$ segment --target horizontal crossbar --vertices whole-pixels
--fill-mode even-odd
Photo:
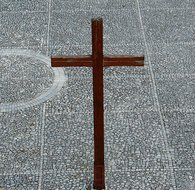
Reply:
[[[112,66],[144,66],[144,56],[137,57],[133,56],[128,56],[122,55],[124,56],[105,56],[104,59],[104,65],[105,67]]]
[[[88,55],[85,56],[53,56],[51,59],[51,66],[54,67],[92,67],[93,65],[93,61],[92,56]],[[136,56],[128,56],[124,55],[122,56],[104,56],[103,61],[103,66],[107,67],[110,66],[144,66],[144,56],[134,57]]]
[[[51,66],[54,67],[83,67],[81,66],[88,67],[92,67],[92,57],[90,56],[60,56],[62,57],[58,56],[53,56],[51,59]]]

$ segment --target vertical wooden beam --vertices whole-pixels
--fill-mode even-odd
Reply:
[[[79,67],[83,66],[88,67],[93,67],[93,92],[94,114],[94,181],[93,188],[99,190],[105,189],[105,179],[104,156],[104,112],[103,79],[103,67],[114,66],[144,66],[144,56],[139,56],[139,57],[123,55],[121,56],[107,56],[103,57],[103,21],[101,18],[92,19],[92,56],[63,56],[59,57],[59,56],[55,57],[55,56],[51,58],[52,67]]]
[[[100,17],[96,19],[92,19],[92,49],[93,71],[93,93],[94,115],[94,181],[93,188],[96,189],[100,190],[101,189],[105,189],[105,176],[104,171],[105,173],[104,164],[104,108],[103,101],[104,103],[103,94],[103,21]]]

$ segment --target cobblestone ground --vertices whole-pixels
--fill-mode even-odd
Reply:
[[[92,88],[92,70],[88,68],[51,68],[50,55],[78,55],[91,53],[91,17],[104,17],[104,54],[112,54],[145,55],[145,64],[144,68],[127,67],[104,68],[105,105],[105,146],[106,190],[195,190],[195,35],[195,0],[86,0],[82,1],[74,0],[23,0],[19,1],[9,0],[2,0],[0,4],[0,136],[0,190],[81,190],[92,189],[93,175],[93,111]]]

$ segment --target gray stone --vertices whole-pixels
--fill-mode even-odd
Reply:
[[[161,8],[162,9],[173,9],[177,8],[186,9],[193,8],[195,5],[194,0],[184,0],[186,1],[180,0],[153,0],[147,1],[149,0],[138,0],[140,4],[140,7],[143,9],[155,9],[153,8],[157,9]]]
[[[176,111],[172,112],[163,112],[163,114],[165,118],[165,123],[166,133],[167,139],[173,162],[173,166],[176,168],[183,169],[190,169],[194,168],[195,164],[195,140],[194,142],[195,136],[195,121],[194,116],[195,114],[192,112],[181,112]]]
[[[44,154],[43,170],[50,171],[56,171],[63,170],[61,171],[74,170],[84,171],[92,166],[93,159],[92,149],[93,151],[92,141],[93,143],[93,117],[92,113],[77,113],[79,112],[72,113],[60,112],[62,113],[56,111],[52,116],[46,116],[45,122],[44,145],[44,149],[43,156]]]
[[[41,106],[37,106],[37,107],[25,109],[24,111],[18,111],[6,113],[3,113],[0,115],[1,119],[1,129],[2,133],[0,133],[1,144],[0,169],[0,173],[5,175],[7,174],[18,173],[29,172],[33,173],[38,172],[40,166],[41,146],[41,138],[40,134],[41,126]]]
[[[104,80],[105,92],[105,99],[104,106],[106,111],[126,111],[143,109],[154,109],[154,101],[152,95],[152,91],[151,84],[149,76],[137,75],[136,76],[128,77],[123,77],[119,78],[115,77],[111,78],[107,78]]]
[[[133,10],[131,9],[136,9],[137,7],[136,0],[130,0],[132,1],[126,0],[99,0],[93,1],[95,0],[86,0],[87,7],[88,5],[90,9],[94,10],[99,9],[104,10],[119,9],[121,11],[123,11],[124,9]]]
[[[123,9],[135,9],[137,8],[136,4],[136,0],[130,0],[132,1],[126,0],[94,0],[87,0],[81,1],[77,0],[71,1],[73,0],[66,0],[66,2],[62,0],[53,0],[52,3],[52,10],[61,11],[70,11],[70,10],[74,11],[75,9],[88,11],[89,10],[97,11],[98,10],[104,10],[117,9],[121,9],[119,10],[123,11]]]
[[[145,67],[114,67],[104,68],[105,147],[106,189],[143,190],[194,190],[194,116],[195,112],[194,51],[194,12],[195,4],[194,0],[181,1],[153,0],[149,1],[143,0],[86,0],[82,1],[74,0],[25,1],[3,0],[0,4],[0,24],[1,28],[0,37],[0,83],[2,91],[1,102],[10,101],[12,105],[0,104],[0,118],[1,122],[0,133],[1,144],[0,167],[0,189],[26,190],[45,189],[51,190],[64,189],[92,189],[94,152],[93,137],[93,101],[92,68],[47,68],[36,58],[42,56],[49,64],[51,55],[78,55],[91,54],[91,17],[104,17],[104,54],[138,55],[145,54]],[[22,56],[12,57],[13,50],[18,52],[23,51]],[[2,55],[3,49],[7,49],[7,55]],[[13,101],[23,101],[20,106]],[[48,93],[43,92],[49,87]],[[25,57],[25,53],[32,55]],[[51,70],[55,73],[54,79]],[[31,98],[35,101],[26,101]],[[36,84],[35,89],[31,84]],[[37,97],[42,97],[37,102]],[[29,94],[30,90],[35,94]],[[47,56],[39,55],[38,52]],[[55,84],[50,87],[51,83]]]
[[[167,42],[165,43],[174,42],[190,42],[194,40],[193,30],[194,22],[193,15],[192,11],[183,9],[184,10],[171,10],[157,9],[159,10],[151,9],[141,10],[142,20],[143,24],[147,43],[153,43],[162,42],[160,43]]]
[[[175,189],[174,185],[172,183],[173,178],[169,171],[163,171],[155,170],[153,171],[117,171],[111,172],[113,171],[108,171],[106,177],[106,189],[114,189],[133,190],[149,190],[153,189],[158,190],[171,190]]]
[[[177,190],[194,190],[195,188],[195,170],[189,171],[181,171],[177,170],[173,173],[175,174],[176,184],[177,186]]]
[[[167,152],[165,145],[165,142],[163,138],[162,129],[163,131],[160,121],[160,117],[156,111],[135,111],[137,112],[106,113],[105,124],[105,134],[106,148],[105,159],[107,170],[112,170],[110,171],[115,172],[115,170],[126,171],[145,169],[153,170],[156,169],[164,169],[169,168]]]
[[[189,74],[194,74],[195,72],[195,68],[194,61],[195,57],[194,52],[195,45],[193,44],[177,44],[174,43],[170,44],[159,44],[151,47],[150,53],[151,51],[150,57],[152,68],[156,77],[160,75],[164,75],[173,74],[177,75],[178,74],[182,75]]]
[[[0,189],[3,190],[8,190],[6,189],[13,190],[33,190],[38,189],[38,175],[28,174],[15,174],[11,175],[1,175],[0,178]]]
[[[13,12],[32,11],[47,11],[48,9],[48,1],[46,0],[31,0],[30,2],[27,0],[16,0],[18,1],[12,0],[4,0],[0,2],[0,12]]]
[[[27,49],[22,49],[15,48],[11,49],[4,49],[0,50],[1,58],[0,65],[2,73],[0,72],[1,77],[0,81],[2,82],[1,86],[2,90],[0,112],[12,111],[22,109],[40,104],[58,93],[58,92],[67,80],[64,75],[63,69],[57,68],[51,68],[51,63],[49,58],[43,55]],[[29,70],[30,67],[31,73]]]
[[[43,47],[48,44],[47,43],[47,39],[48,17],[48,13],[44,12],[33,13],[23,12],[25,13],[17,12],[19,13],[12,12],[14,13],[6,13],[0,14],[0,23],[1,27],[0,38],[0,47],[23,47],[34,46]]]
[[[188,110],[188,109],[195,110],[195,92],[194,94],[195,86],[194,77],[192,76],[180,76],[168,75],[162,76],[155,77],[155,81],[157,86],[157,92],[160,105],[162,109],[167,110],[181,109]]]
[[[1,99],[1,103],[13,103],[30,100],[34,98],[43,91],[50,88],[53,82],[54,75],[52,69],[50,68],[40,60],[37,60],[32,57],[25,57],[21,55],[2,55],[4,56],[0,56],[0,65],[1,69],[0,73],[1,77],[1,86],[2,84],[0,99]]]
[[[66,190],[87,189],[87,187],[91,185],[91,175],[89,178],[89,174],[86,174],[86,172],[78,171],[69,171],[59,170],[59,172],[44,173],[43,178],[43,182],[42,189],[53,190],[53,189],[58,190]]]
[[[49,105],[49,109],[46,109],[48,113],[52,115],[53,114],[52,110],[62,112],[79,112],[83,113],[92,112],[93,108],[93,104],[92,99],[93,99],[92,88],[92,79],[86,78],[69,78],[67,82],[62,88],[60,92],[52,99],[47,101]]]
[[[50,47],[55,49],[55,48],[72,45],[91,45],[91,18],[96,17],[102,17],[104,20],[104,43],[108,45],[121,45],[134,43],[135,44],[141,44],[142,40],[142,35],[140,26],[139,21],[139,16],[136,11],[131,11],[125,10],[122,12],[119,10],[112,10],[104,12],[99,10],[94,12],[90,11],[60,12],[53,11],[51,15],[50,34]]]

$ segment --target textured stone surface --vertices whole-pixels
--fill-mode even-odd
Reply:
[[[189,171],[179,171],[177,170],[173,173],[175,173],[176,182],[177,190],[182,190],[184,189],[189,190],[194,190],[195,188],[195,170]]]
[[[67,0],[66,2],[62,0],[53,0],[52,5],[52,10],[63,11],[68,11],[77,9],[86,10],[86,11],[90,9],[91,10],[95,11],[101,9],[101,10],[120,9],[135,9],[136,7],[136,0],[130,0],[132,1],[126,0],[94,0],[86,0],[82,1],[76,0]]]
[[[23,109],[31,106],[35,106],[45,101],[58,93],[58,92],[66,82],[67,79],[64,74],[63,69],[59,68],[51,68],[51,64],[50,59],[44,55],[34,51],[27,49],[11,48],[13,49],[4,49],[0,50],[1,57],[0,64],[1,71],[0,73],[1,79],[0,77],[2,93],[0,101],[0,112],[6,112]]]
[[[124,10],[121,14],[121,10],[112,10],[108,11],[86,11],[64,12],[58,12],[54,11],[51,13],[50,36],[50,47],[54,48],[63,46],[68,45],[91,45],[91,18],[96,17],[102,17],[104,20],[104,43],[111,45],[116,44],[118,45],[134,43],[137,44],[141,43],[142,39],[142,35],[140,30],[139,17],[136,11],[132,11]]]
[[[12,96],[14,101],[23,100],[24,104],[18,106],[11,102],[12,106],[8,108],[4,103],[0,105],[0,172],[0,190],[29,190],[92,189],[93,171],[93,113],[92,68],[64,68],[60,71],[52,69],[55,76],[51,76],[51,68],[40,64],[40,55],[48,64],[50,55],[74,55],[91,54],[91,17],[104,17],[104,54],[119,54],[136,55],[145,54],[145,64],[144,68],[126,67],[112,67],[104,69],[105,115],[105,155],[106,177],[106,189],[127,190],[194,190],[195,161],[194,136],[195,95],[194,66],[194,31],[195,5],[194,0],[150,0],[88,0],[80,1],[76,0],[20,1],[0,1],[0,68],[1,72],[0,79],[1,102]],[[33,89],[32,84],[41,85],[49,88],[49,94],[44,94],[38,87]],[[28,102],[29,108],[25,108],[25,100],[38,97],[42,98],[40,102]],[[14,57],[10,52],[16,49],[23,52],[22,57],[18,56]],[[51,80],[54,80],[54,88],[49,87]],[[1,55],[5,48],[8,55]],[[25,53],[31,54],[30,58],[26,58]],[[31,98],[30,90],[35,94]],[[49,56],[44,58],[43,54]],[[58,79],[55,83],[56,75]],[[20,85],[21,80],[24,85]]]
[[[138,0],[142,9],[146,9],[151,8],[151,9],[156,8],[156,9],[161,8],[165,9],[169,8],[170,9],[179,8],[183,9],[188,8],[194,8],[195,4],[194,0],[184,0],[186,1],[180,0],[153,0],[147,1],[149,0]]]
[[[68,190],[85,189],[89,189],[86,187],[89,187],[91,183],[90,179],[89,178],[90,174],[78,171],[70,171],[72,172],[60,170],[56,173],[57,172],[48,173],[44,173],[43,178],[43,182],[42,189],[52,190],[54,189],[65,190],[70,189]]]
[[[33,190],[38,189],[38,177],[37,175],[27,174],[16,174],[14,175],[6,175],[0,176],[0,189],[3,190],[21,190]]]
[[[44,12],[33,13],[32,11],[31,13],[25,12],[20,12],[16,13],[14,12],[12,13],[6,13],[0,14],[0,24],[1,28],[0,37],[0,47],[22,47],[35,46],[42,47],[46,45],[47,41],[47,37],[48,13]]]
[[[99,9],[107,10],[114,9],[120,9],[122,11],[125,9],[132,10],[130,9],[135,9],[136,7],[136,0],[130,0],[132,1],[126,0],[98,0],[94,1],[92,0],[86,0],[87,7],[88,5],[92,10]]]
[[[153,109],[154,107],[154,101],[152,95],[151,96],[152,92],[149,76],[140,77],[138,76],[136,77],[135,77],[107,78],[104,80],[105,88],[104,87],[105,95],[105,99],[104,103],[105,109],[107,111],[115,110],[113,111],[127,111],[141,109]]]
[[[194,52],[195,44],[177,44],[171,43],[173,44],[156,44],[152,46],[150,51],[151,53],[150,57],[151,59],[152,68],[156,77],[160,75],[174,74],[175,75],[180,74],[178,75],[189,74],[194,74],[195,72],[195,63],[194,65],[195,56]]]
[[[0,173],[3,174],[21,173],[26,172],[32,172],[30,173],[38,172],[40,165],[40,161],[41,151],[40,153],[41,143],[40,144],[41,138],[40,134],[41,126],[41,105],[36,107],[31,108],[21,111],[12,112],[6,113],[1,113],[0,117],[1,123],[1,128],[2,133],[0,133],[1,144],[0,166]]]
[[[167,190],[167,189],[171,190],[175,189],[173,183],[172,185],[172,180],[173,180],[169,171],[161,171],[155,170],[153,171],[116,171],[112,172],[110,171],[108,172],[106,177],[107,185],[107,189],[111,189],[138,190],[148,190],[152,189],[159,190]]]
[[[113,114],[106,113],[106,117],[105,121],[106,127],[106,140],[107,144],[106,149],[106,163],[109,169],[113,171],[118,170],[122,170],[126,171],[142,169],[164,169],[169,167],[168,162],[167,153],[165,149],[165,143],[163,138],[160,120],[158,113],[154,111],[149,111],[145,112],[133,112],[111,113]]]
[[[194,40],[193,29],[195,23],[194,22],[194,17],[192,11],[183,9],[181,10],[168,10],[160,9],[154,10],[156,9],[149,10],[151,9],[141,10],[142,20],[143,18],[143,24],[147,42],[150,44],[150,43],[161,42],[187,42],[192,41]]]
[[[46,0],[31,0],[29,3],[29,0],[1,0],[0,3],[0,12],[13,12],[30,11],[47,11],[48,9],[48,1]]]
[[[163,76],[159,76],[158,78],[155,78],[156,83],[157,87],[157,92],[159,99],[160,106],[165,110],[183,109],[185,110],[190,109],[194,111],[195,109],[195,80],[193,76],[176,76],[176,77],[172,75],[167,75]]]
[[[167,139],[173,160],[173,166],[176,168],[182,169],[187,168],[194,168],[195,164],[195,117],[194,113],[190,112],[185,113],[174,111],[176,112],[164,112],[165,118],[165,125],[167,137]]]
[[[92,149],[93,151],[93,117],[92,113],[79,113],[57,112],[50,116],[46,116],[45,124],[44,145],[44,155],[43,170],[56,171],[63,170],[61,171],[73,170],[86,171],[87,167],[89,167],[88,162],[92,163],[93,159],[88,160],[89,157],[93,158]]]
[[[92,98],[93,100],[92,90],[92,79],[88,78],[70,78],[67,83],[56,96],[52,99],[47,101],[47,107],[49,108],[46,108],[48,114],[51,115],[55,113],[55,111],[60,113],[67,112],[82,112],[80,113],[92,112],[93,106]]]
[[[50,88],[53,82],[53,72],[51,68],[50,68],[39,60],[34,59],[31,57],[25,57],[21,55],[7,55],[5,56],[1,56],[0,59],[0,65],[1,69],[0,73],[1,77],[1,86],[2,86],[0,98],[1,99],[1,103],[14,103],[22,101],[27,101],[34,98],[44,90]]]

